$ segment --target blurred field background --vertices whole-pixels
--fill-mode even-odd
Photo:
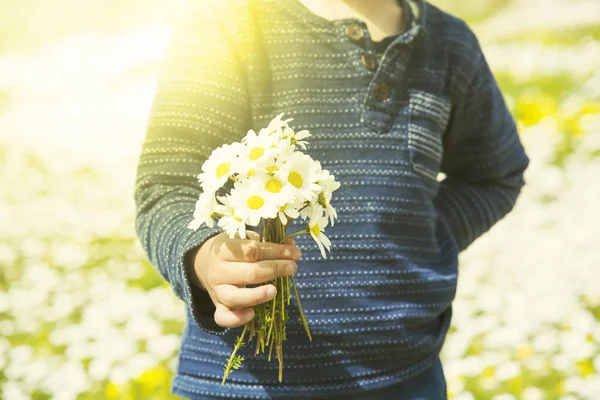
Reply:
[[[182,305],[146,260],[137,243],[133,226],[133,185],[136,162],[160,65],[181,0],[108,0],[92,2],[69,0],[20,0],[0,4],[0,398],[5,400],[38,399],[175,399],[169,392],[184,315]],[[451,399],[537,400],[542,399],[600,399],[600,210],[600,2],[596,0],[433,0],[435,4],[466,19],[478,35],[517,121],[532,164],[526,175],[527,184],[513,212],[461,255],[461,272],[452,329],[442,353]]]

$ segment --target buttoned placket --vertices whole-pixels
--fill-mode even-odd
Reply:
[[[421,34],[426,34],[421,25],[413,20],[412,26],[399,35],[388,45],[378,63],[375,46],[365,22],[359,19],[349,19],[343,30],[346,39],[356,46],[363,47],[364,51],[360,56],[361,67],[373,72],[373,76],[368,85],[366,94],[361,113],[361,123],[375,131],[384,134],[388,132],[398,111],[407,101],[408,94],[407,90],[398,86],[398,82],[402,82],[415,41]]]
[[[382,134],[387,133],[393,124],[396,114],[408,100],[408,88],[404,86],[406,70],[414,47],[415,41],[420,31],[419,25],[415,25],[395,38],[388,46],[381,57],[379,65],[369,85],[365,99],[362,106],[361,123]]]

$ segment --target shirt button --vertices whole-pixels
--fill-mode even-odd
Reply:
[[[349,38],[355,41],[358,41],[364,37],[364,33],[363,29],[361,25],[353,22],[349,24],[346,30],[346,33]]]
[[[388,99],[390,94],[390,87],[388,83],[384,81],[381,81],[377,82],[374,88],[374,94],[375,98],[379,101],[382,101]]]
[[[363,53],[361,57],[362,64],[368,69],[372,71],[376,70],[377,69],[377,65],[374,57],[371,55],[367,53]]]

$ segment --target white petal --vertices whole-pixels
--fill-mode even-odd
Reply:
[[[246,233],[245,224],[240,224],[239,230],[238,230],[240,238],[242,239],[246,239]]]
[[[287,224],[287,220],[286,216],[284,212],[278,212],[278,216],[281,221],[283,225]]]
[[[324,244],[328,251],[329,249],[330,251],[331,241],[323,234],[325,233],[320,232],[318,236],[318,237],[323,244]]]
[[[323,245],[318,239],[311,231],[310,234],[310,235],[317,244],[323,258],[326,258],[326,254]]]
[[[297,209],[286,207],[285,212],[290,218],[294,219],[299,217],[300,215],[300,214]]]
[[[196,219],[195,219],[189,223],[187,227],[188,227],[188,229],[194,230],[194,231],[198,229],[202,224],[203,223]]]

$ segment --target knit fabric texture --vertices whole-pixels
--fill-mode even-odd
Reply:
[[[529,163],[512,118],[475,35],[463,21],[422,0],[405,0],[414,12],[404,32],[392,38],[374,69],[367,69],[361,60],[362,54],[377,55],[365,21],[355,18],[328,20],[312,12],[298,0],[191,0],[177,25],[162,68],[139,161],[135,190],[137,234],[151,262],[185,304],[187,317],[172,392],[191,399],[352,398],[401,382],[429,368],[437,359],[450,323],[458,276],[458,254],[512,210],[524,183],[523,174]],[[204,161],[217,146],[240,140],[250,128],[257,131],[282,112],[295,130],[307,129],[313,134],[306,151],[342,183],[332,200],[340,219],[325,231],[334,245],[326,260],[322,258],[315,243],[307,236],[297,236],[296,243],[303,253],[295,277],[303,310],[312,332],[310,342],[299,319],[296,298],[292,296],[283,353],[284,363],[283,382],[279,383],[277,358],[267,361],[267,354],[254,355],[254,346],[247,345],[238,352],[246,358],[240,369],[233,372],[222,387],[223,368],[243,327],[223,328],[214,322],[215,307],[207,293],[190,284],[191,253],[221,229],[203,227],[195,231],[187,229],[201,189],[197,179]],[[288,233],[303,229],[299,221],[289,226]]]

